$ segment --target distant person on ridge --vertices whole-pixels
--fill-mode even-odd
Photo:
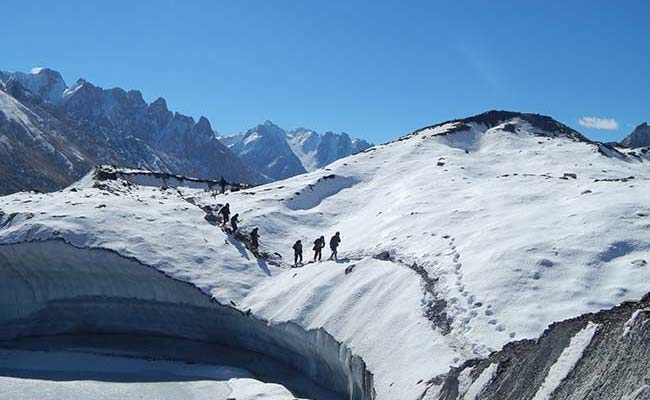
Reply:
[[[238,222],[238,218],[239,214],[235,214],[230,220],[230,222],[232,229],[232,234],[234,235],[236,232],[238,228],[237,224]]]
[[[334,236],[330,239],[330,246],[331,252],[332,252],[330,257],[329,260],[333,260],[338,261],[338,258],[337,249],[341,241],[340,234],[339,232],[336,232]]]
[[[256,250],[259,246],[259,237],[258,228],[256,227],[250,232],[250,236],[251,244],[252,248]]]
[[[221,178],[219,182],[218,182],[221,188],[221,192],[222,194],[225,193],[226,186],[228,183],[224,178],[222,175]]]
[[[314,262],[318,260],[319,261],[321,261],[322,255],[322,250],[325,246],[325,240],[324,236],[321,236],[314,241],[314,248],[313,246],[314,254]]]
[[[221,215],[223,219],[222,220],[222,226],[225,226],[228,221],[230,217],[230,212],[229,203],[227,203],[219,210],[218,215]]]
[[[298,266],[298,263],[302,264],[303,260],[302,251],[302,245],[301,240],[298,240],[294,243],[293,247],[294,253],[294,266]]]

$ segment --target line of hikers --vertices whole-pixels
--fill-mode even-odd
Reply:
[[[222,227],[225,227],[229,220],[232,230],[232,234],[234,235],[238,229],[239,215],[237,213],[230,217],[230,206],[228,202],[218,211],[218,215],[222,215]]]
[[[226,203],[217,213],[222,216],[222,227],[225,227],[229,220],[232,231],[233,236],[238,231],[239,214],[234,214],[231,218],[230,216],[231,212],[229,203]],[[314,241],[313,249],[314,253],[313,262],[321,261],[322,257],[322,250],[326,244],[324,236],[321,236]],[[331,253],[329,260],[333,260],[338,261],[338,254],[337,250],[341,240],[339,232],[336,232],[334,236],[331,237],[329,242]],[[302,240],[297,240],[292,247],[294,251],[294,266],[303,263],[303,255]],[[259,232],[257,227],[254,227],[250,233],[250,241],[252,249],[256,251],[259,247]]]
[[[336,232],[334,236],[332,236],[329,242],[331,253],[329,260],[333,260],[338,261],[338,254],[337,250],[340,243],[341,242],[340,233]],[[324,236],[321,236],[314,241],[313,249],[314,253],[313,262],[321,261],[322,257],[322,250],[325,246],[325,240]],[[302,244],[302,240],[298,240],[293,244],[294,256],[294,265],[302,264],[303,259],[302,250],[303,252]]]

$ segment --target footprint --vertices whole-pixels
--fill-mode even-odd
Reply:
[[[488,321],[488,324],[492,325],[496,325],[498,321],[496,319],[492,319]]]
[[[506,331],[504,330],[506,329],[505,326],[503,324],[499,324],[495,329],[500,332]]]
[[[509,335],[510,338],[515,338],[516,334],[516,332],[510,332]]]
[[[493,310],[488,308],[488,309],[485,310],[485,314],[486,316],[490,316],[494,315],[494,314]]]

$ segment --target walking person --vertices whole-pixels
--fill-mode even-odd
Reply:
[[[259,246],[259,236],[258,229],[256,226],[250,233],[251,247],[255,250],[257,250]]]
[[[321,236],[314,241],[314,246],[313,248],[314,252],[314,256],[313,260],[314,262],[319,261],[321,261],[322,255],[322,250],[325,246],[325,240],[324,236]]]
[[[222,226],[225,226],[228,221],[229,221],[230,213],[229,203],[227,203],[219,210],[218,214],[222,216]]]
[[[221,188],[221,192],[222,194],[225,193],[226,186],[228,183],[224,178],[222,175],[221,178],[219,182],[218,182]]]
[[[236,232],[238,228],[238,227],[237,223],[239,222],[238,220],[239,214],[235,214],[230,220],[232,231],[233,236]]]
[[[339,232],[336,232],[334,236],[330,239],[330,243],[331,255],[329,259],[329,260],[333,260],[338,261],[338,258],[337,249],[341,241],[340,234]]]
[[[293,246],[294,254],[294,266],[297,266],[296,267],[303,262],[302,249],[302,245],[301,240],[297,240],[294,244]]]

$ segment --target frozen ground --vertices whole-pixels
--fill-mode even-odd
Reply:
[[[648,162],[582,140],[546,124],[537,125],[524,118],[514,117],[495,122],[455,122],[423,130],[406,138],[336,162],[325,169],[225,196],[190,188],[161,189],[87,179],[74,188],[52,194],[24,193],[1,198],[0,243],[10,243],[60,238],[76,246],[108,248],[194,285],[219,301],[275,323],[292,321],[307,329],[322,328],[362,357],[375,377],[377,399],[417,399],[430,381],[466,360],[484,356],[511,341],[539,336],[550,323],[637,299],[650,290],[650,207],[645,199],[650,191]],[[205,210],[227,202],[240,217],[243,232],[259,226],[263,252],[282,255],[278,267],[255,258],[243,245],[205,220]],[[312,241],[320,235],[331,236],[336,230],[341,232],[340,262],[323,262],[290,269],[291,244],[301,238],[308,260]]]

